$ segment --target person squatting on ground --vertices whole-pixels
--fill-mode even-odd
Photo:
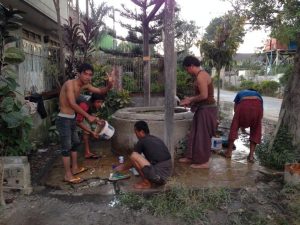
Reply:
[[[84,63],[79,67],[78,71],[79,73],[77,78],[70,80],[66,81],[63,85],[60,92],[59,101],[59,105],[60,111],[57,117],[56,122],[56,126],[59,133],[61,144],[61,149],[63,163],[65,171],[64,178],[65,182],[75,183],[79,183],[83,180],[80,177],[74,176],[86,170],[85,168],[79,168],[77,161],[77,150],[79,146],[80,142],[77,133],[76,126],[75,113],[78,113],[84,116],[90,123],[94,123],[98,122],[98,118],[89,114],[82,109],[76,102],[76,100],[79,96],[81,91],[86,90],[93,93],[101,94],[105,94],[112,88],[113,84],[113,80],[111,75],[113,75],[114,71],[108,77],[108,85],[103,88],[98,88],[91,85],[91,81],[93,74],[93,68],[91,65]]]
[[[184,158],[180,158],[178,162],[185,163],[191,163],[190,167],[198,169],[205,168],[209,168],[209,161],[211,154],[211,138],[215,135],[217,127],[217,108],[215,104],[213,83],[211,78],[209,74],[200,67],[201,65],[200,61],[194,56],[186,56],[183,62],[183,66],[188,73],[196,78],[194,85],[195,91],[195,95],[190,97],[185,97],[180,103],[181,106],[187,107],[191,107],[191,111],[195,113],[194,114],[191,130],[189,135],[188,144],[188,149],[186,153]]]
[[[134,149],[130,156],[131,163],[127,165],[121,165],[116,168],[117,171],[128,170],[133,166],[137,169],[139,173],[142,178],[141,182],[135,184],[134,187],[138,189],[146,189],[151,188],[151,184],[161,185],[165,184],[166,180],[171,176],[172,172],[172,163],[171,156],[168,149],[162,140],[150,134],[149,130],[148,125],[145,121],[137,121],[134,126],[134,131],[138,141],[134,148]]]
[[[238,132],[239,128],[243,129],[250,127],[250,152],[247,158],[247,161],[253,163],[254,161],[254,154],[256,145],[261,143],[262,129],[263,107],[263,100],[260,94],[255,90],[252,89],[242,90],[242,91],[238,92],[234,100],[235,103],[234,108],[234,116],[231,124],[230,131],[228,139],[228,148],[226,152],[222,152],[221,155],[227,158],[231,158],[232,154],[233,146],[234,142],[238,137]]]
[[[91,125],[88,121],[86,120],[82,114],[78,113],[77,114],[76,118],[77,126],[81,128],[83,133],[82,136],[84,144],[85,151],[84,155],[86,159],[97,159],[100,157],[90,151],[90,147],[89,140],[91,135],[94,139],[98,139],[100,135],[96,133],[94,128],[92,123]],[[88,101],[84,98],[80,97],[77,100],[78,105],[86,112],[91,115],[92,115],[97,112],[97,110],[101,108],[105,99],[105,96],[99,94],[93,93]],[[97,122],[104,127],[105,121],[101,120]]]

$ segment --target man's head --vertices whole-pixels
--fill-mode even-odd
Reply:
[[[85,84],[86,84],[90,83],[93,75],[94,70],[92,66],[90,64],[84,63],[83,64],[82,63],[78,69],[79,75],[79,79]]]
[[[94,93],[93,93],[90,99],[90,101],[92,105],[95,109],[99,109],[101,108],[103,103],[105,99],[105,96],[103,95],[98,94]]]
[[[137,137],[139,139],[150,133],[148,125],[145,121],[137,121],[134,126],[134,130]]]
[[[194,74],[200,69],[198,69],[201,65],[201,63],[199,59],[193,56],[186,56],[183,61],[183,66],[188,73],[190,74]]]

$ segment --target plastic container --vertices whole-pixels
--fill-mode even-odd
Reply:
[[[95,132],[100,134],[98,135],[102,138],[107,140],[109,139],[113,136],[115,131],[114,127],[112,127],[106,120],[105,123],[104,128],[103,126],[102,130],[98,124],[95,131],[97,131]],[[101,130],[100,132],[99,132],[100,128]]]
[[[212,137],[211,142],[211,149],[214,150],[221,150],[222,148],[222,138],[220,137]]]
[[[124,156],[119,156],[119,163],[122,164],[124,163]]]

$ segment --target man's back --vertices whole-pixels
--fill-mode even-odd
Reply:
[[[166,146],[163,141],[156,137],[152,135],[146,135],[145,137],[141,138],[138,142],[135,147],[135,151],[139,153],[144,153],[145,157],[151,164],[155,164],[159,162],[164,161],[171,159],[171,156]]]

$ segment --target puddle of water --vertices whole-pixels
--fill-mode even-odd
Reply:
[[[114,196],[113,200],[111,200],[108,204],[108,206],[112,208],[118,206],[120,202],[120,201],[117,196]]]

